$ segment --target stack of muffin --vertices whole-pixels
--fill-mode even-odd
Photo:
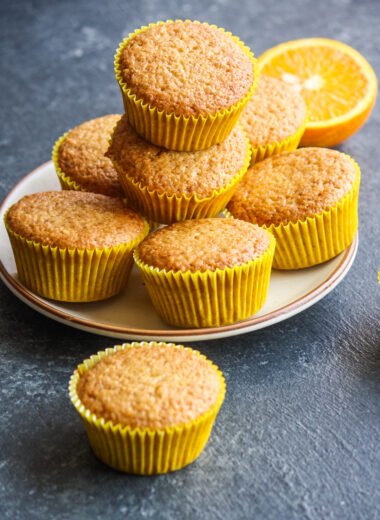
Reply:
[[[187,327],[219,326],[247,318],[259,310],[265,302],[272,265],[279,269],[296,269],[314,265],[334,257],[352,242],[357,228],[357,200],[361,171],[350,157],[336,151],[319,148],[296,149],[306,125],[306,108],[302,97],[280,81],[269,77],[259,77],[252,53],[237,38],[216,27],[196,22],[169,21],[141,28],[122,42],[115,57],[115,69],[125,108],[124,116],[110,115],[84,123],[58,140],[52,155],[63,191],[38,193],[26,196],[8,210],[5,220],[22,283],[42,296],[67,301],[91,301],[110,297],[120,291],[127,282],[133,254],[157,312],[167,323]],[[105,463],[117,469],[142,475],[176,470],[193,461],[203,449],[225,395],[225,381],[217,367],[196,352],[174,344],[136,343],[109,348],[80,364],[70,380],[70,398],[84,422],[93,451]],[[148,235],[150,221],[167,225]],[[226,218],[215,218],[227,205]]]
[[[167,323],[184,327],[200,327],[225,325],[247,318],[259,310],[265,302],[272,264],[279,269],[303,268],[325,261],[341,252],[352,240],[357,230],[357,198],[360,175],[357,165],[347,156],[332,150],[310,148],[296,150],[308,119],[303,98],[289,86],[274,78],[258,76],[256,62],[250,50],[237,38],[217,27],[197,22],[167,21],[137,30],[121,43],[115,57],[115,72],[122,94],[125,111],[124,116],[110,115],[84,123],[60,138],[54,147],[53,158],[62,189],[71,191],[30,195],[9,210],[6,219],[20,278],[29,288],[45,297],[69,301],[91,301],[110,297],[125,286],[132,263],[132,251],[157,312]],[[148,224],[167,224],[147,238]],[[227,219],[214,218],[228,206]]]

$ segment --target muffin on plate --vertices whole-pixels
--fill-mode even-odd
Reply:
[[[148,343],[143,342],[119,345],[100,352],[78,366],[71,378],[69,388],[71,400],[84,422],[90,444],[96,456],[111,467],[125,472],[145,475],[168,472],[179,469],[195,460],[204,448],[225,395],[225,382],[222,374],[217,367],[197,351],[178,345],[152,342]]]
[[[149,230],[147,222],[131,209],[127,209],[119,199],[98,194],[73,191],[51,191],[27,195],[10,207],[4,218],[14,255],[19,278],[26,287],[41,296],[57,300],[75,302],[85,302],[105,299],[117,294],[126,284],[133,263],[132,254],[133,249],[147,234]]]
[[[129,122],[144,139],[169,149],[184,151],[205,149],[225,139],[235,125],[243,108],[255,90],[257,78],[256,61],[248,48],[236,37],[215,26],[191,21],[170,21],[145,26],[131,34],[121,43],[115,57],[115,73],[123,96],[124,106]]]
[[[116,114],[101,117],[85,122],[63,135],[55,144],[52,158],[62,189],[93,192],[114,197],[123,198],[124,193],[120,184],[117,173],[110,159],[105,156],[113,129],[121,116]]]
[[[226,140],[208,149],[194,152],[183,152],[171,151],[158,147],[143,140],[128,123],[127,117],[123,116],[118,123],[113,134],[107,155],[112,159],[130,206],[151,220],[167,224],[176,221],[188,219],[215,216],[224,209],[238,183],[246,172],[250,159],[250,146],[242,128],[238,124]]]
[[[281,80],[260,74],[257,89],[246,105],[239,120],[247,134],[252,146],[252,164],[265,158],[282,152],[296,149],[304,132],[307,120],[307,108],[303,97],[291,86]]]
[[[262,228],[243,221],[219,218],[188,220],[165,227],[155,232],[145,239],[134,252],[134,258],[144,280],[155,310],[166,323],[181,327],[206,327],[227,325],[250,317],[262,307],[266,299],[275,245],[274,237]]]
[[[323,148],[305,148],[273,156],[250,167],[228,205],[228,211],[231,216],[262,226],[272,232],[276,239],[276,249],[273,263],[273,267],[280,269],[295,269],[307,267],[326,261],[342,252],[354,239],[358,225],[357,203],[360,180],[360,170],[355,161],[347,155],[337,151]]]

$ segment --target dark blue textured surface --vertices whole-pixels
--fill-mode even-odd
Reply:
[[[380,519],[380,418],[380,312],[377,270],[380,265],[379,228],[379,108],[375,108],[369,122],[359,133],[339,148],[356,158],[363,172],[360,200],[360,244],[356,261],[344,281],[326,298],[302,314],[269,329],[234,338],[194,345],[221,367],[227,379],[228,393],[207,447],[196,462],[179,472],[158,477],[138,478],[116,473],[96,460],[89,449],[82,425],[67,396],[67,380],[79,361],[115,341],[61,326],[26,307],[0,283],[0,376],[1,382],[0,517],[8,519],[182,518],[275,519]],[[179,4],[173,0],[148,1],[28,1],[1,2],[1,153],[0,199],[27,173],[49,158],[54,140],[68,129],[88,119],[122,110],[121,98],[113,73],[113,54],[120,40],[138,26],[161,19],[178,18],[200,19],[227,28],[252,47],[256,55],[281,41],[310,36],[329,37],[344,41],[364,54],[379,74],[380,68],[380,2],[295,0],[291,2],[247,0],[239,2],[194,0]]]

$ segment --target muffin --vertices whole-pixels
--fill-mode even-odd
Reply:
[[[168,472],[179,469],[195,460],[204,448],[225,394],[225,381],[219,369],[197,351],[173,344],[144,342],[119,345],[101,352],[80,364],[71,378],[69,387],[71,400],[84,422],[90,444],[96,456],[111,467],[125,472],[145,475]]]
[[[275,245],[275,241],[272,235],[259,227],[243,221],[228,219],[216,218],[212,219],[186,220],[158,230],[145,239],[135,251],[134,256],[156,311],[163,320],[172,325],[183,327],[203,327],[227,325],[250,317],[264,305],[267,293]]]
[[[246,132],[252,146],[252,163],[260,161],[267,157],[286,151],[290,151],[297,148],[306,126],[307,110],[303,97],[291,86],[281,80],[260,74],[257,89],[243,111],[239,121]]]
[[[215,26],[191,21],[170,20],[143,27],[130,34],[120,45],[115,58],[115,72],[123,97],[125,111],[131,124],[140,136],[153,143],[173,150],[186,151],[205,149],[225,139],[235,125],[243,108],[255,90],[257,78],[256,61],[248,48],[236,37]]]
[[[116,126],[107,155],[112,161],[119,174],[119,178],[129,203],[135,210],[142,213],[149,219],[166,224],[186,219],[214,216],[224,209],[239,181],[246,172],[250,159],[250,147],[244,132],[240,126],[236,126],[226,140],[206,150],[194,152],[183,152],[169,151],[151,144],[142,139],[129,124],[126,116],[123,116]]]
[[[9,209],[5,216],[5,222],[15,258],[19,278],[26,287],[41,296],[57,300],[75,302],[87,302],[108,298],[118,293],[126,284],[132,265],[132,250],[147,234],[149,229],[146,221],[131,209],[127,209],[119,199],[98,194],[72,191],[53,191],[26,195]]]
[[[53,150],[53,161],[62,189],[71,190],[87,191],[120,198],[124,197],[124,193],[120,184],[117,173],[110,159],[105,156],[113,129],[120,118],[119,114],[108,115],[85,122],[63,135],[56,143]]]
[[[319,148],[304,148],[271,157],[250,167],[245,177],[238,187],[228,206],[228,211],[233,217],[254,223],[267,229],[273,233],[276,239],[276,248],[273,267],[280,269],[297,269],[321,263],[335,256],[345,249],[354,239],[358,226],[357,203],[360,179],[360,171],[358,165],[349,156],[334,150]]]

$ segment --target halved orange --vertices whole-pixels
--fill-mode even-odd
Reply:
[[[311,38],[291,41],[273,47],[259,57],[259,71],[267,75],[277,77],[293,85],[303,96],[309,109],[309,121],[300,144],[304,146],[333,146],[339,144],[357,131],[367,119],[374,105],[377,91],[377,81],[376,76],[371,66],[361,54],[346,44],[333,40],[321,38]]]

